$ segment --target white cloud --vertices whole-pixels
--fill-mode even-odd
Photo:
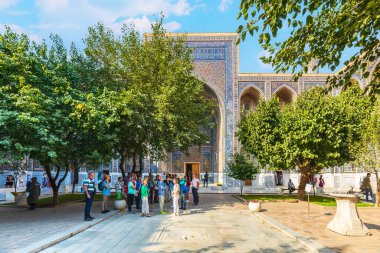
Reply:
[[[43,11],[48,12],[50,11],[61,10],[68,7],[69,1],[70,0],[37,0],[36,3],[36,4],[38,7],[43,9]]]
[[[19,0],[0,0],[0,10],[3,10],[8,8],[11,7],[11,6],[16,4]]]
[[[39,22],[30,27],[40,33],[42,37],[46,37],[51,33],[57,33],[69,40],[74,40],[78,41],[78,37],[83,37],[86,32],[88,27],[95,24],[100,21],[116,32],[120,32],[120,29],[123,23],[133,23],[138,31],[142,32],[146,32],[150,30],[153,20],[152,15],[156,15],[158,19],[161,12],[166,16],[178,16],[189,15],[195,7],[191,6],[188,0],[160,0],[138,1],[134,0],[112,1],[114,4],[109,4],[104,1],[76,0],[35,0],[35,4],[38,9]],[[164,24],[165,28],[169,31],[174,31],[182,27],[177,21],[172,21]]]
[[[232,5],[233,1],[234,0],[222,0],[218,7],[218,10],[222,12],[224,12]]]
[[[113,24],[109,26],[115,33],[120,33],[121,29],[121,28],[124,24],[129,25],[129,24],[133,25],[136,30],[141,34],[152,31],[151,30],[151,24],[156,21],[154,21],[145,16],[140,17],[142,18],[129,18],[117,23],[113,23]],[[165,29],[169,32],[173,32],[179,29],[182,25],[177,22],[173,21],[172,22],[164,23],[163,25]]]
[[[173,32],[179,29],[180,29],[181,25],[180,23],[174,21],[166,23],[163,25],[165,29],[169,32]]]
[[[273,66],[272,68],[271,64],[267,64],[263,62],[262,61],[260,58],[265,56],[266,57],[270,56],[270,53],[269,52],[265,50],[261,50],[257,55],[257,61],[262,68],[273,70]]]

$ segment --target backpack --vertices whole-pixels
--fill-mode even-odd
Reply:
[[[98,183],[98,187],[99,191],[102,191],[104,187],[103,186],[103,180]]]
[[[189,192],[189,188],[184,184],[185,185],[182,185],[180,189],[181,191],[181,193],[185,194]]]

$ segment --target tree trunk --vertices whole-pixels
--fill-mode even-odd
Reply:
[[[139,157],[139,168],[140,166],[139,170],[140,168],[139,175],[140,176],[142,176],[143,170],[143,157],[141,154]]]
[[[52,204],[55,206],[59,204],[59,200],[58,198],[59,194],[58,192],[58,188],[55,184],[54,188],[52,183],[53,197]]]
[[[75,160],[72,165],[73,166],[73,170],[74,176],[72,184],[72,194],[74,194],[76,184],[78,184],[79,178],[79,162],[76,160]]]
[[[136,155],[133,155],[133,159],[132,157],[133,161],[133,164],[132,173],[135,173],[136,171]]]
[[[301,201],[302,200],[304,199],[306,194],[305,189],[306,185],[309,180],[309,174],[307,168],[308,167],[300,167],[301,175],[300,182],[298,188],[298,197]]]
[[[61,171],[61,167],[57,166],[57,169],[56,174],[53,178],[51,171],[51,169],[49,165],[48,166],[44,165],[45,170],[51,184],[51,185],[53,192],[53,198],[52,203],[54,206],[58,205],[59,201],[58,196],[58,191],[61,184],[65,179],[68,173],[69,169],[69,165],[67,164],[66,163],[65,169],[65,173],[63,177],[60,180],[58,180],[59,176],[59,175]],[[58,181],[58,183],[57,184],[57,179]]]
[[[125,178],[126,174],[126,159],[124,155],[122,154],[121,153],[120,160],[120,170],[122,174],[123,179]]]
[[[241,189],[241,197],[243,194],[242,195],[243,192],[244,182],[245,181],[241,180],[240,191]]]

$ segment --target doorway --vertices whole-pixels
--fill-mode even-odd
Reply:
[[[193,174],[197,175],[198,180],[199,179],[200,173],[200,164],[199,162],[197,163],[185,163],[184,166],[184,171],[185,177],[186,175],[191,182],[193,178]]]

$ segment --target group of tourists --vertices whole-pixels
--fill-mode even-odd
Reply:
[[[128,214],[134,214],[133,207],[140,213],[142,217],[150,217],[149,206],[155,203],[159,203],[159,210],[161,214],[166,214],[165,207],[165,202],[172,202],[172,214],[176,216],[180,215],[180,210],[186,210],[186,202],[189,201],[189,194],[190,188],[192,193],[194,201],[194,206],[198,206],[199,200],[198,190],[200,186],[200,181],[197,175],[193,175],[191,182],[188,177],[184,176],[170,175],[161,174],[156,176],[150,175],[142,180],[140,175],[129,173],[125,178],[119,177],[115,185],[115,191],[118,196],[122,196],[127,202]],[[90,172],[88,177],[83,182],[83,187],[86,199],[85,212],[85,221],[90,221],[94,218],[90,214],[93,199],[96,192],[94,177],[94,173]],[[108,207],[108,203],[111,192],[110,176],[105,174],[99,183],[97,188],[103,193],[101,214],[109,212]],[[208,180],[205,183],[207,186]]]

